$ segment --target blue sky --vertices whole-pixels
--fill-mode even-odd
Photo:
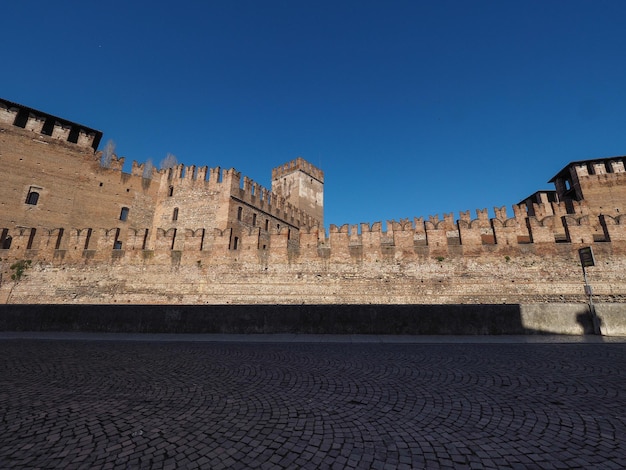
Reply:
[[[117,154],[131,160],[159,162],[170,152],[182,163],[235,168],[269,189],[272,168],[300,155],[325,171],[325,225],[395,220],[470,210],[506,205],[507,209],[536,190],[552,188],[547,181],[570,161],[626,154],[626,2],[562,0],[302,1],[68,1],[11,1],[3,5],[1,97],[104,131],[101,149],[109,138],[116,142]]]

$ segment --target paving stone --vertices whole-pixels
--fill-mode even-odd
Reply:
[[[0,468],[355,468],[469,468],[624,468],[626,461],[626,423],[623,418],[626,400],[626,343],[469,343],[427,344],[332,343],[158,342],[64,340],[60,341],[13,339],[0,342]]]

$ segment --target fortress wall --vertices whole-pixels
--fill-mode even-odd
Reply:
[[[616,173],[607,173],[603,165],[598,167],[597,172],[599,173],[585,176],[579,176],[581,189],[586,199],[593,201],[589,209],[595,214],[605,213],[606,214],[612,214],[622,208],[626,199],[626,173],[623,168],[623,162],[619,162],[620,165],[615,165]]]
[[[101,168],[98,162],[99,158],[89,147],[85,148],[72,144],[51,141],[51,137],[39,135],[26,136],[29,131],[19,128],[9,128],[0,133],[3,171],[10,175],[10,184],[0,185],[0,226],[10,227],[16,224],[27,227],[38,227],[49,230],[63,228],[67,230],[73,227],[111,227],[119,224],[122,207],[131,208],[124,226],[150,226],[153,215],[156,188],[149,180],[125,174],[120,171]],[[25,203],[31,191],[38,193],[38,202],[34,205]],[[34,153],[32,145],[39,145],[45,151]],[[43,230],[38,230],[37,236],[43,236]],[[68,243],[63,238],[62,243]]]
[[[103,227],[115,230],[115,237],[82,236],[83,249],[96,250],[111,248],[118,241],[125,250],[130,241],[133,249],[137,249],[137,233],[141,232],[141,248],[162,249],[168,245],[152,228],[154,223],[167,232],[172,228],[177,233],[171,237],[177,250],[180,246],[177,236],[188,227],[202,227],[207,230],[224,229],[238,218],[236,214],[239,203],[231,198],[233,194],[241,197],[270,211],[265,213],[246,206],[244,212],[245,219],[234,226],[243,229],[252,227],[253,212],[257,214],[255,225],[264,227],[267,218],[269,228],[284,224],[284,220],[278,217],[309,221],[304,215],[259,186],[249,184],[248,192],[240,188],[240,174],[234,170],[226,170],[189,167],[182,165],[160,172],[153,170],[150,178],[144,178],[144,166],[134,162],[130,175],[122,172],[123,159],[114,155],[110,168],[102,168],[99,161],[101,154],[75,144],[53,141],[51,136],[39,134],[40,128],[31,123],[32,131],[13,126],[1,129],[0,138],[3,166],[11,177],[11,182],[0,186],[0,228],[11,228],[11,236],[17,235],[26,239],[13,247],[18,250],[45,248],[30,254],[51,257],[51,250],[66,249],[70,245],[78,251],[77,238],[69,240],[69,230],[91,229],[93,233]],[[36,228],[35,238],[29,241],[29,234],[20,233],[15,227],[18,222],[21,227]],[[40,195],[36,205],[24,203],[32,190]],[[61,229],[60,245],[51,240],[51,232],[57,237]],[[34,153],[33,142],[38,143],[44,151]],[[123,210],[128,210],[126,220],[120,220]],[[291,230],[296,237],[298,228],[291,225]],[[148,236],[143,239],[147,228]]]
[[[499,254],[470,258],[425,259],[409,261],[388,260],[335,263],[325,263],[323,258],[314,261],[294,259],[273,263],[271,258],[266,263],[252,251],[248,254],[223,251],[224,255],[217,258],[205,252],[197,252],[195,257],[182,261],[177,251],[169,251],[169,257],[130,261],[128,257],[96,263],[86,260],[84,264],[50,263],[35,263],[27,272],[26,278],[15,286],[3,272],[0,300],[11,294],[10,303],[131,303],[135,304],[166,303],[313,304],[338,303],[354,304],[499,303],[586,302],[581,268],[576,251],[563,251],[551,259],[532,253],[507,258]],[[586,269],[597,302],[626,302],[626,280],[621,275],[626,269],[626,259],[621,255],[614,255],[608,247],[596,250],[597,266]]]
[[[299,229],[298,222],[310,227],[316,222],[307,215],[296,209],[279,196],[273,194],[247,177],[242,178],[240,173],[233,169],[187,167],[180,165],[167,171],[166,176],[161,179],[158,199],[155,212],[155,223],[161,226],[179,229],[183,227],[202,227],[206,230],[233,228],[233,236],[241,240],[249,230],[259,228],[263,234],[264,243],[254,243],[269,247],[271,230],[275,230],[287,224],[292,237],[297,237]]]
[[[574,251],[583,246],[598,245],[588,216],[576,217],[572,215],[563,217],[558,226],[554,215],[541,220],[529,216],[527,225],[521,227],[516,219],[508,219],[503,226],[499,219],[462,219],[457,222],[458,229],[434,218],[417,227],[408,221],[387,223],[387,231],[382,231],[382,224],[362,224],[360,234],[357,225],[331,226],[328,238],[316,229],[305,234],[285,225],[273,228],[269,232],[253,227],[235,227],[227,230],[171,225],[155,229],[153,246],[143,247],[147,228],[129,227],[120,222],[107,228],[74,227],[49,229],[42,226],[10,228],[6,233],[14,238],[10,249],[5,251],[6,259],[23,259],[27,254],[36,260],[49,261],[60,256],[69,260],[85,258],[106,260],[115,255],[114,245],[118,241],[123,251],[153,250],[158,259],[168,259],[168,251],[191,252],[192,259],[196,251],[208,252],[214,260],[231,257],[229,251],[267,250],[267,258],[274,263],[290,262],[295,257],[302,261],[316,261],[323,258],[335,263],[360,263],[364,261],[378,262],[385,259],[416,260],[424,258],[472,257],[496,254],[502,256],[528,252],[530,246],[535,253],[547,256],[556,256],[562,247]],[[624,254],[624,243],[626,239],[626,226],[622,217],[603,217],[608,239],[603,238],[599,245],[609,245],[614,254]],[[29,242],[33,227],[37,235]]]
[[[618,242],[622,242],[626,241],[626,214],[617,217],[603,216],[602,218],[603,224],[606,229],[609,240],[615,243]]]
[[[0,297],[15,302],[101,302],[164,303],[182,301],[190,303],[456,303],[544,301],[584,301],[577,249],[593,245],[599,265],[589,270],[596,276],[595,289],[601,299],[625,301],[626,215],[618,213],[626,196],[624,157],[571,164],[556,176],[557,193],[526,199],[526,203],[514,206],[512,219],[504,207],[494,209],[495,218],[489,218],[487,209],[461,213],[457,221],[452,214],[370,224],[331,226],[327,236],[313,212],[308,214],[235,170],[181,165],[158,171],[133,162],[131,174],[122,173],[123,159],[113,155],[109,169],[100,165],[101,152],[94,152],[101,133],[0,99],[0,162],[4,169],[0,195],[0,248],[0,269]],[[323,172],[300,158],[274,169],[273,181],[300,169],[323,184]],[[16,284],[10,280],[12,262],[29,259],[34,262],[25,279]],[[318,200],[307,193],[308,183],[296,175],[292,187],[306,203]],[[575,196],[554,203],[557,194]]]
[[[572,242],[550,242],[514,244],[481,244],[479,252],[474,245],[467,253],[447,244],[445,253],[440,246],[416,245],[408,249],[406,240],[422,229],[411,224],[390,223],[391,230],[383,233],[381,224],[363,226],[360,234],[353,226],[334,227],[328,237],[316,231],[301,234],[296,249],[284,229],[272,232],[266,249],[260,249],[260,230],[252,230],[244,234],[237,249],[232,249],[233,231],[157,230],[157,242],[154,250],[131,249],[140,245],[141,232],[131,232],[132,238],[125,241],[126,250],[110,250],[116,230],[92,230],[92,244],[104,249],[80,250],[86,229],[72,231],[65,249],[54,249],[57,234],[53,231],[43,237],[37,253],[18,251],[14,246],[23,245],[25,234],[19,235],[10,250],[0,250],[3,283],[0,289],[0,300],[11,292],[11,302],[28,303],[46,302],[163,303],[173,302],[198,303],[461,303],[584,302],[583,280],[577,251],[581,244]],[[596,298],[606,301],[626,301],[626,279],[621,273],[626,272],[626,240],[594,244],[597,266],[587,270]],[[9,260],[27,258],[36,260],[26,278],[16,286],[10,281]],[[427,221],[424,229],[430,241],[432,232],[445,236],[446,230],[432,228]],[[624,225],[607,225],[624,237]],[[586,238],[584,218],[577,228]],[[494,223],[496,239],[500,241],[498,225]]]
[[[149,224],[167,230],[176,229],[175,249],[179,250],[186,244],[182,241],[187,230],[194,232],[200,227],[211,230],[217,227],[224,229],[227,223],[218,220],[219,214],[218,209],[224,200],[228,199],[228,191],[224,191],[214,172],[208,173],[207,168],[186,167],[182,164],[174,168],[162,171],[162,175],[158,181],[159,187],[154,216],[154,221]],[[163,240],[158,241],[152,236],[148,245],[149,249],[157,249],[157,246],[163,246]]]

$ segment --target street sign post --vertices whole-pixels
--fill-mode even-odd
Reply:
[[[592,288],[588,283],[587,276],[585,268],[595,266],[595,260],[592,247],[583,247],[578,250],[582,268],[585,285],[584,287],[585,293],[589,299],[589,309],[595,334],[601,335],[600,323],[595,311],[595,307],[592,298],[593,293]]]

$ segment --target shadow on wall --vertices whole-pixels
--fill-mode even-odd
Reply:
[[[593,334],[593,325],[586,304],[543,304],[521,305],[516,304],[412,305],[40,305],[28,305],[0,305],[0,331],[71,331],[94,332],[242,334],[365,334],[388,335],[473,335],[568,334],[572,335]]]
[[[520,316],[523,327],[528,334],[536,333],[539,334],[567,334],[571,335],[594,334],[593,321],[587,304],[580,303],[572,304],[574,303],[564,304],[547,303],[545,304],[524,304],[520,305]]]

